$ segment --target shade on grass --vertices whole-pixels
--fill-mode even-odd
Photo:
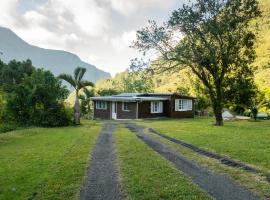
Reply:
[[[175,119],[163,120],[150,120],[139,122],[138,123],[155,129],[174,138],[180,139],[206,149],[222,154],[227,155],[230,157],[266,170],[270,170],[270,121],[251,122],[249,121],[239,121],[225,122],[224,127],[217,127],[212,125],[213,119],[197,118],[195,119],[184,119],[180,120]]]
[[[89,158],[89,151],[92,147],[100,130],[100,126],[96,125],[90,125],[89,122],[79,127],[53,128],[49,129],[43,128],[35,128],[16,131],[0,135],[0,199],[25,199],[33,197],[37,199],[72,199],[77,198],[83,181]]]
[[[194,199],[198,200],[201,199],[205,200],[210,199],[206,193],[199,188],[187,177],[175,168],[171,163],[155,152],[128,130],[124,128],[119,128],[116,133],[116,145],[118,156],[118,160],[120,171],[120,177],[127,199],[142,199],[146,200],[159,199],[187,199],[191,200]]]

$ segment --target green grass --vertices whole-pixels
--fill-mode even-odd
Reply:
[[[89,152],[93,146],[100,130],[100,125],[91,125],[89,121],[82,126],[76,127],[54,128],[35,128],[16,131],[11,132],[0,135],[0,199],[35,199],[74,199],[78,198],[79,192],[84,179],[86,169],[88,165],[89,157]]]
[[[181,120],[177,119],[163,120],[149,120],[137,122],[138,123],[155,129],[172,137],[177,138],[212,151],[220,154],[227,155],[230,157],[255,166],[263,170],[270,171],[270,121],[251,122],[247,121],[241,121],[225,122],[224,127],[217,127],[212,125],[213,119],[197,118],[195,119],[185,119]]]
[[[163,138],[147,130],[144,131],[150,136],[163,143],[168,147],[174,151],[182,155],[191,160],[199,165],[204,167],[216,173],[221,174],[233,180],[244,187],[248,189],[258,196],[264,199],[270,199],[270,186],[266,179],[265,174],[260,173],[258,174],[252,173],[236,168],[230,167],[226,165],[222,164],[218,160],[209,158],[193,151],[188,148],[181,146]]]
[[[116,132],[116,145],[118,156],[118,160],[120,171],[120,177],[122,185],[126,195],[126,199],[139,199],[143,200],[150,199],[148,200],[161,199],[190,199],[188,200],[197,199],[201,199],[206,200],[211,198],[193,183],[190,179],[177,170],[173,165],[158,154],[141,141],[132,133],[128,130],[124,128],[119,128]]]

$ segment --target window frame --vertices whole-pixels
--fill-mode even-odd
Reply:
[[[151,101],[151,114],[154,114],[163,113],[163,101]]]
[[[122,111],[128,112],[129,110],[130,112],[129,105],[128,107],[129,102],[122,102]],[[127,109],[124,107],[127,106]]]
[[[107,102],[105,101],[96,101],[96,109],[99,110],[107,110]]]
[[[192,111],[193,109],[193,100],[191,99],[175,99],[175,111]]]

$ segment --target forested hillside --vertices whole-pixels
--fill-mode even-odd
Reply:
[[[117,74],[114,78],[105,80],[99,81],[96,86],[97,91],[105,90],[109,95],[112,91],[119,92],[141,92],[145,91],[164,92],[176,92],[184,94],[198,97],[204,99],[204,104],[207,104],[207,97],[204,96],[204,88],[198,82],[192,73],[188,70],[181,70],[183,71],[176,72],[157,74],[150,76],[152,78],[148,78],[141,74],[137,75],[129,75],[127,71]],[[254,64],[256,70],[255,73],[255,82],[261,94],[261,98],[269,102],[270,100],[270,0],[260,0],[262,15],[260,18],[253,22],[253,28],[258,32],[257,47],[256,45],[257,58]],[[265,111],[267,108],[261,106],[261,111]],[[142,87],[143,83],[146,87]]]

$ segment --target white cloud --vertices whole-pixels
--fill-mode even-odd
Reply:
[[[124,32],[121,36],[115,37],[111,39],[111,43],[115,50],[119,52],[121,52],[128,51],[130,46],[131,46],[132,42],[136,39],[136,31],[132,30],[128,32]]]
[[[128,16],[141,11],[145,11],[145,9],[152,8],[161,8],[166,9],[172,5],[175,1],[176,0],[108,0],[112,8],[118,12],[124,15]]]
[[[130,60],[139,55],[136,51],[129,48],[136,35],[136,30],[145,25],[148,19],[151,19],[153,15],[160,15],[168,12],[176,0],[48,0],[26,9],[22,12],[18,11],[19,5],[24,2],[20,0],[1,0],[0,7],[0,26],[8,27],[29,43],[40,47],[66,50],[77,54],[84,60],[114,74],[127,68]]]

